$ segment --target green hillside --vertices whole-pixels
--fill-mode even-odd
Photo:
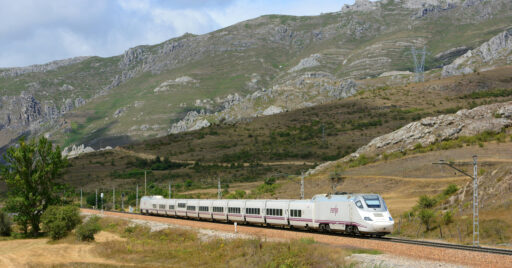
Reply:
[[[416,16],[418,9],[405,8],[397,1],[389,1],[375,9],[367,11],[349,11],[302,17],[275,15],[263,16],[203,35],[188,34],[155,45],[132,48],[122,55],[108,58],[93,57],[74,64],[44,72],[35,72],[14,76],[0,76],[0,93],[4,96],[17,96],[23,91],[32,94],[44,110],[44,103],[51,101],[61,110],[65,99],[83,98],[86,104],[50,120],[42,111],[37,122],[24,123],[11,130],[9,137],[23,133],[30,128],[33,133],[48,133],[51,139],[62,145],[81,144],[91,145],[97,148],[167,135],[172,125],[180,120],[190,111],[204,111],[211,114],[208,120],[215,124],[219,119],[214,114],[223,110],[222,99],[237,92],[243,98],[258,91],[277,88],[275,95],[258,106],[263,112],[277,97],[283,99],[287,93],[279,88],[291,86],[300,96],[302,88],[296,87],[305,73],[314,72],[332,75],[333,85],[344,79],[360,80],[377,76],[388,71],[413,70],[410,48],[427,46],[428,53],[426,63],[427,70],[449,63],[454,57],[436,58],[436,54],[458,47],[474,48],[509,26],[511,10],[509,1],[489,1],[467,7],[459,4],[454,8],[433,12],[421,17]],[[303,59],[317,53],[319,65],[294,69]],[[174,83],[169,89],[158,93],[154,90],[167,81]],[[210,107],[196,106],[197,99],[211,101]],[[189,77],[195,81],[190,83],[172,82],[181,77]],[[294,103],[287,106],[286,111],[301,108]],[[306,98],[303,103],[311,101],[313,105],[322,103]],[[360,83],[359,90],[365,89],[364,83]],[[65,85],[71,86],[73,90],[65,90]],[[3,140],[1,146],[9,143]]]

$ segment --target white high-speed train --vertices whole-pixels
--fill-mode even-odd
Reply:
[[[270,199],[262,200],[210,199],[167,199],[160,196],[145,196],[141,198],[140,209],[142,214],[161,215],[212,221],[235,222],[247,224],[253,224],[279,226],[286,226],[293,228],[313,229],[327,232],[331,231],[352,234],[363,234],[381,236],[392,233],[394,222],[382,197],[377,194],[342,194],[333,194],[335,195],[321,194],[316,195],[310,200],[274,200]]]

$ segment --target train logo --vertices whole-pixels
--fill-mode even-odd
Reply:
[[[333,207],[335,208],[330,208],[330,213],[335,215],[336,217],[339,211],[337,207]]]

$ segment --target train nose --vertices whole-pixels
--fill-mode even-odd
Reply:
[[[392,222],[375,222],[373,225],[374,231],[376,232],[391,233],[393,230],[394,223]]]

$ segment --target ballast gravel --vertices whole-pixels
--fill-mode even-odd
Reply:
[[[462,267],[466,266],[473,267],[512,267],[512,256],[500,255],[478,252],[474,252],[451,249],[438,248],[416,245],[403,244],[374,240],[353,238],[324,234],[305,232],[295,232],[280,228],[262,228],[257,226],[241,225],[237,225],[237,235],[246,235],[249,237],[258,237],[264,239],[288,240],[291,239],[312,238],[317,242],[341,247],[349,249],[353,248],[370,249],[374,249],[390,255],[397,259],[402,258],[412,259],[418,261],[428,261],[436,263],[432,266],[425,267]],[[234,234],[234,225],[230,224],[192,220],[163,217],[149,216],[134,214],[123,214],[104,211],[103,216],[111,216],[129,219],[134,219],[169,224],[182,227],[190,227],[199,231],[202,229],[207,229],[221,232]],[[100,211],[86,209],[82,209],[82,213],[95,214],[101,214]],[[391,267],[400,266],[391,263]],[[382,267],[388,267],[384,266],[389,262],[384,262]],[[441,266],[451,264],[457,266]],[[411,267],[417,267],[415,264]]]
[[[409,268],[413,267],[418,268],[430,268],[434,267],[441,268],[465,268],[470,266],[459,265],[442,262],[416,259],[409,258],[388,254],[380,254],[376,255],[372,254],[353,254],[345,258],[351,263],[355,263],[355,268],[371,268],[375,267],[384,268]]]

